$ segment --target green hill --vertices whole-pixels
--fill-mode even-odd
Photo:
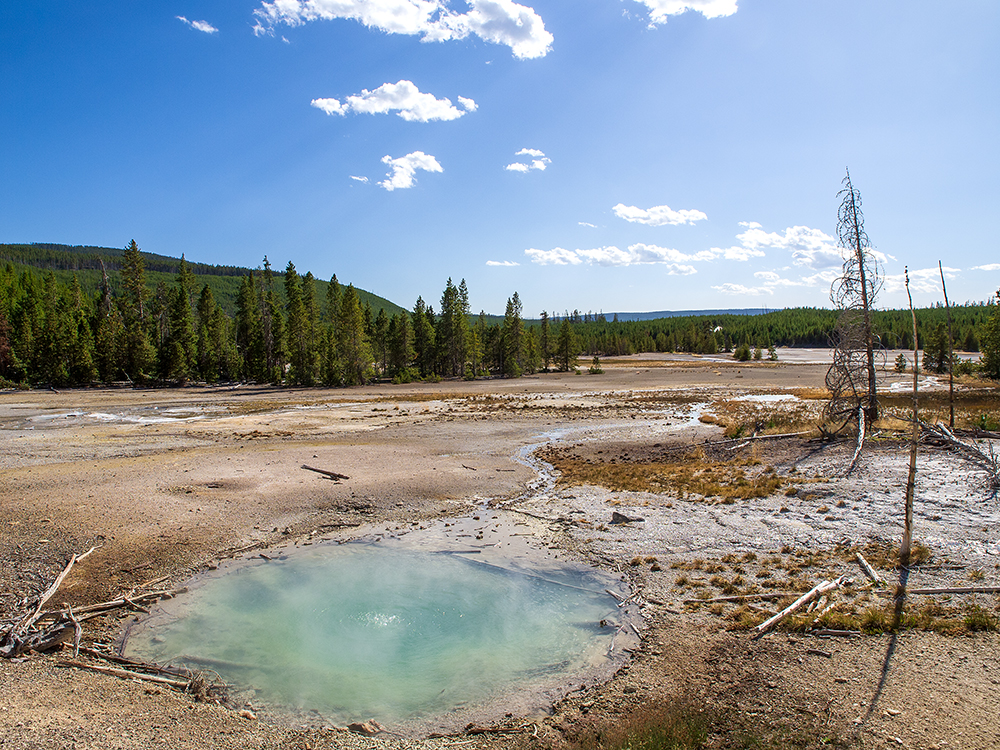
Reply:
[[[92,294],[98,290],[102,277],[102,263],[113,286],[117,288],[120,284],[120,265],[124,249],[89,246],[72,246],[48,243],[0,244],[0,265],[10,264],[52,272],[61,283],[69,285],[75,273],[85,293]],[[237,295],[242,277],[254,271],[245,267],[213,265],[188,261],[189,266],[197,279],[199,288],[206,284],[210,287],[219,306],[231,317],[235,315]],[[148,286],[153,290],[161,281],[169,285],[175,284],[181,259],[142,251]],[[357,289],[362,306],[370,305],[374,314],[383,308],[389,317],[405,309],[386,299],[364,290]],[[329,281],[316,279],[316,298],[321,301],[325,299]],[[283,269],[274,268],[273,272],[277,278],[276,290],[284,304],[284,290],[280,280],[284,275]],[[308,269],[297,269],[303,276]],[[338,279],[345,286],[350,280]]]

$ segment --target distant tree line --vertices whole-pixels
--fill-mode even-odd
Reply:
[[[817,308],[796,308],[752,316],[726,315],[676,317],[645,321],[621,321],[578,311],[526,320],[518,293],[509,297],[503,318],[471,313],[466,282],[448,279],[436,309],[419,296],[411,311],[389,305],[373,310],[372,295],[333,279],[324,283],[288,264],[283,273],[273,271],[266,257],[258,270],[242,269],[230,313],[217,299],[209,282],[217,277],[197,274],[185,258],[174,262],[175,276],[161,274],[154,285],[147,276],[146,257],[133,240],[121,253],[116,275],[103,266],[95,289],[87,292],[75,272],[68,276],[9,261],[0,268],[0,384],[67,386],[126,381],[142,384],[238,381],[299,385],[354,385],[380,378],[404,383],[415,379],[513,377],[548,369],[575,370],[580,355],[607,357],[645,352],[754,353],[780,346],[828,347],[836,312]],[[983,372],[1000,379],[1000,306],[991,302],[951,307],[955,348],[976,351],[984,344]],[[925,366],[947,364],[947,346],[941,350],[945,311],[938,307],[918,311]],[[912,348],[912,335],[902,311],[875,312],[875,324],[886,347]],[[45,253],[46,246],[25,246]]]
[[[387,312],[362,301],[364,293],[332,277],[321,300],[313,273],[300,274],[290,261],[282,274],[274,273],[266,257],[262,268],[242,275],[232,316],[219,305],[209,283],[202,283],[182,255],[173,281],[148,282],[144,255],[133,240],[122,253],[115,285],[102,265],[102,278],[93,294],[85,292],[75,273],[67,284],[58,280],[53,269],[44,272],[8,261],[0,270],[0,383],[62,386],[129,381],[137,384],[242,381],[296,385],[356,385],[377,378],[391,378],[398,382],[443,377],[519,376],[557,363],[566,370],[575,366],[577,347],[569,321],[553,336],[546,320],[537,326],[526,326],[518,293],[511,295],[503,320],[471,315],[467,283],[448,280],[437,311],[419,297],[412,311]]]

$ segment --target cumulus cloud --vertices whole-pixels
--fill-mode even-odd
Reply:
[[[513,261],[496,261],[490,260],[486,262],[486,266],[499,267],[515,267],[521,265],[517,262]]]
[[[683,264],[684,261],[705,259],[700,254],[688,255],[675,250],[650,245],[638,244],[623,250],[615,246],[610,246],[588,249],[569,250],[559,247],[549,251],[529,249],[524,252],[534,263],[542,265],[579,265],[583,263],[608,267],[620,267],[655,264],[666,266],[669,275],[689,275],[697,272],[693,266]]]
[[[349,112],[368,114],[381,114],[394,111],[406,121],[425,122],[436,120],[454,120],[475,109],[476,105],[472,99],[458,98],[464,109],[456,108],[448,98],[438,99],[431,94],[422,92],[411,81],[403,79],[395,83],[386,83],[372,91],[364,89],[361,94],[348,96],[343,103],[335,98],[318,98],[311,101],[311,105],[331,115],[345,115]]]
[[[710,287],[725,295],[760,296],[766,294],[773,295],[773,289],[766,287],[748,287],[741,284],[728,282],[721,285]]]
[[[535,149],[523,148],[514,154],[520,157],[529,157],[519,162],[512,163],[505,166],[505,170],[526,173],[533,170],[538,171],[544,171],[551,161],[542,151]]]
[[[449,8],[449,0],[276,0],[262,3],[254,12],[256,20],[253,30],[256,35],[273,34],[275,25],[283,24],[294,27],[316,20],[350,19],[387,33],[418,35],[426,42],[462,39],[472,34],[488,42],[509,46],[516,58],[525,59],[542,57],[549,51],[554,37],[545,29],[543,20],[532,8],[507,0],[467,0],[468,12],[460,13]]]
[[[676,211],[665,205],[644,209],[619,203],[612,209],[616,216],[630,222],[653,226],[692,224],[697,221],[707,219],[707,215],[699,210],[682,210]]]
[[[803,226],[787,227],[783,233],[767,232],[757,222],[742,222],[745,231],[737,235],[743,249],[749,251],[759,251],[763,256],[763,248],[772,248],[791,252],[793,264],[814,269],[820,269],[842,266],[843,258],[841,249],[837,246],[835,238],[821,231]]]
[[[665,23],[669,17],[682,14],[689,11],[697,12],[709,19],[730,16],[737,12],[737,0],[636,0],[650,9],[650,24],[654,26],[660,23]]]
[[[575,252],[561,248],[557,248],[547,251],[532,248],[525,250],[525,254],[535,263],[541,265],[578,265],[583,262],[582,258]]]
[[[712,248],[709,252],[713,254],[713,257],[721,257],[727,260],[746,261],[754,257],[763,257],[766,255],[764,251],[756,248],[750,248],[743,246],[733,246],[728,248]]]
[[[360,176],[350,175],[350,179],[360,182],[364,183],[368,183],[369,181],[368,177],[364,176]]]
[[[205,21],[191,21],[183,16],[176,16],[176,18],[195,30],[210,34],[218,33],[218,29]]]
[[[577,225],[590,228],[598,228],[594,224],[587,222],[580,221]]]
[[[939,293],[941,288],[940,272],[937,266],[924,269],[909,269],[910,290],[914,292],[931,293]],[[892,293],[905,291],[905,274],[895,274],[884,276],[884,292]],[[954,279],[961,269],[947,267],[943,268],[946,279]]]
[[[989,271],[1000,271],[1000,263],[992,263],[978,266],[974,266],[971,270]]]
[[[415,184],[415,174],[418,169],[430,172],[443,172],[443,169],[434,156],[425,154],[420,150],[395,159],[388,155],[383,157],[382,162],[391,166],[391,170],[387,175],[385,180],[378,183],[382,187],[389,191],[410,188]]]

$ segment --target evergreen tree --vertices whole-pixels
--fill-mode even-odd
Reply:
[[[69,382],[69,327],[64,304],[54,275],[50,270],[44,278],[42,304],[42,324],[38,334],[32,365],[34,379],[56,385],[63,385]]]
[[[260,306],[253,273],[243,276],[236,302],[236,348],[242,360],[240,372],[243,378],[253,381],[262,381],[267,380]]]
[[[384,308],[380,308],[373,325],[373,335],[371,340],[373,349],[373,353],[378,367],[379,373],[384,376],[388,371],[389,348],[389,319]]]
[[[939,374],[948,372],[949,362],[949,344],[945,325],[940,323],[932,329],[931,333],[925,338],[923,350],[922,365],[925,372],[933,372]]]
[[[568,318],[563,318],[556,347],[556,360],[559,371],[566,372],[576,368],[578,361],[577,357],[579,352],[575,334],[571,323]]]
[[[551,335],[548,312],[542,311],[540,315],[541,321],[540,325],[539,348],[539,352],[544,370],[548,371],[551,361],[552,344],[551,339]]]
[[[434,374],[435,335],[433,311],[424,302],[419,295],[414,308],[412,324],[413,328],[415,356],[421,378]]]
[[[409,382],[412,378],[411,365],[416,355],[413,342],[414,338],[409,316],[405,312],[391,316],[389,323],[389,372],[394,378],[404,382]]]
[[[89,311],[77,274],[74,274],[68,297],[70,337],[69,350],[69,370],[70,382],[77,384],[86,384],[92,382],[97,376],[93,333],[91,329]]]
[[[156,358],[156,351],[151,342],[147,328],[146,302],[148,295],[143,258],[134,238],[126,248],[122,258],[121,274],[124,294],[120,302],[121,314],[123,326],[123,347],[121,369],[128,379],[137,382],[145,382],[151,374]]]
[[[992,313],[986,322],[979,338],[980,350],[982,354],[981,366],[983,374],[990,379],[1000,380],[1000,289],[996,296],[997,304],[993,306]]]
[[[357,292],[351,284],[343,292],[340,320],[338,322],[338,348],[342,369],[343,380],[346,385],[359,385],[366,382],[370,374],[372,360],[371,349],[364,330],[364,315]]]
[[[163,365],[163,374],[168,378],[174,380],[183,385],[193,376],[197,359],[197,343],[194,319],[186,291],[179,283],[174,289],[170,312],[170,330],[167,348],[167,357]]]
[[[522,372],[523,343],[523,323],[521,315],[522,308],[519,296],[516,291],[508,300],[502,330],[502,355],[503,359],[501,369],[504,376],[509,377],[519,377]]]

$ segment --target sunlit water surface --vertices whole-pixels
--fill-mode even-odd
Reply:
[[[234,565],[222,574],[194,582],[188,593],[165,603],[132,629],[124,648],[128,657],[212,669],[264,706],[314,713],[333,723],[373,718],[390,727],[432,718],[431,725],[447,727],[447,716],[463,721],[468,707],[544,694],[575,679],[609,669],[608,651],[622,613],[605,589],[618,583],[597,570],[546,560],[541,567],[525,568],[525,559],[505,559],[494,549],[430,550],[386,543],[346,544],[327,543],[289,551],[276,559]]]

